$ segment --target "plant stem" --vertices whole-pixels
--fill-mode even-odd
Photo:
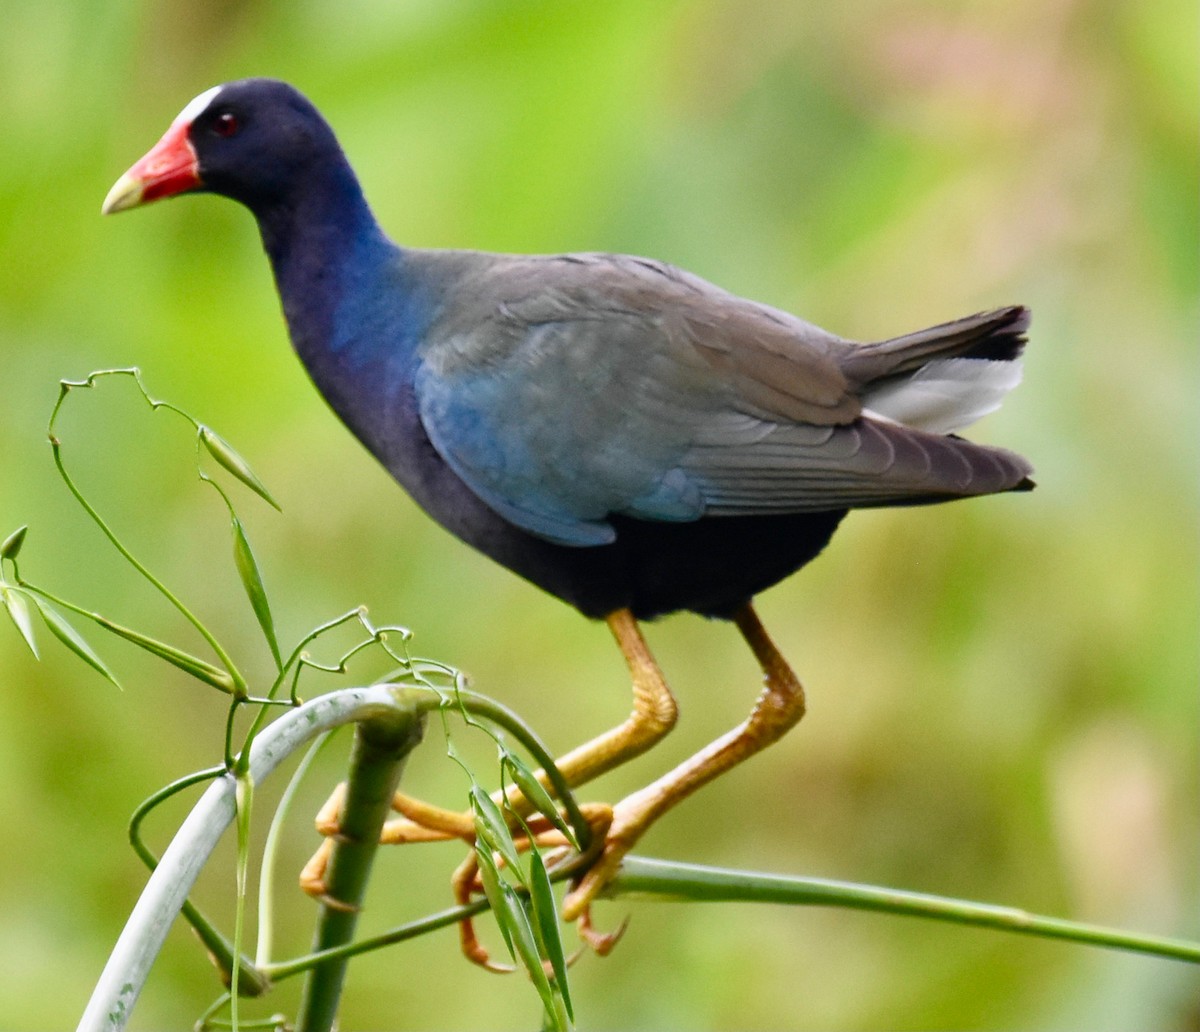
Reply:
[[[126,1027],[145,981],[171,926],[217,842],[235,816],[235,778],[227,775],[217,778],[184,821],[150,877],[94,989],[78,1027],[79,1032],[116,1032]],[[321,732],[355,721],[418,721],[419,713],[416,703],[427,693],[389,686],[344,690],[317,699],[290,711],[262,731],[251,748],[249,773],[256,783],[261,785],[278,765]]]
[[[264,964],[259,970],[274,984],[305,972],[315,964],[336,957],[349,958],[414,938],[457,924],[490,908],[489,902],[484,898],[480,898],[469,904],[456,906],[410,922],[368,939],[363,939],[291,960]]]
[[[88,501],[67,471],[61,454],[62,444],[55,431],[56,420],[65,400],[74,387],[93,387],[96,377],[111,375],[131,375],[153,411],[161,407],[175,412],[196,425],[189,415],[169,403],[155,401],[147,392],[136,369],[113,369],[94,373],[84,381],[60,381],[60,393],[51,415],[47,429],[54,463],[61,478],[78,503],[124,559],[166,599],[197,631],[213,650],[233,681],[234,694],[245,694],[246,682],[231,658],[215,637],[178,597],[143,564],[132,553],[121,541],[92,504]]]
[[[1147,935],[1032,914],[1020,909],[972,902],[932,895],[824,879],[773,875],[707,867],[627,856],[606,894],[612,897],[638,893],[674,900],[699,901],[748,901],[811,905],[830,905],[926,918],[1148,954],[1200,964],[1200,943]]]
[[[351,942],[379,843],[381,827],[390,813],[390,805],[408,755],[421,739],[423,722],[385,717],[357,725],[349,766],[346,798],[325,877],[326,893],[314,939],[313,950],[323,950]],[[349,958],[338,956],[314,965],[306,983],[296,1022],[297,1032],[328,1032],[334,1025]]]

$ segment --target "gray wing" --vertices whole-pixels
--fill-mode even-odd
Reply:
[[[682,271],[650,261],[622,256],[501,257],[480,255],[466,261],[442,316],[427,335],[416,382],[422,420],[435,447],[461,478],[494,510],[533,533],[564,544],[591,545],[613,540],[607,516],[618,513],[654,520],[690,520],[709,515],[813,511],[917,501],[1002,490],[1016,473],[1013,456],[864,416],[861,397],[842,367],[858,346],[782,312],[736,297]]]

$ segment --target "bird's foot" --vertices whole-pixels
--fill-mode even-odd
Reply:
[[[611,932],[600,932],[593,926],[590,903],[583,908],[576,921],[576,929],[586,948],[590,949],[599,956],[607,956],[621,939],[627,929],[629,921],[628,915],[624,918],[615,930]]]
[[[580,807],[596,841],[600,842],[596,864],[589,868],[564,900],[563,919],[574,922],[584,946],[602,956],[607,955],[623,935],[627,922],[623,922],[615,932],[599,932],[592,921],[591,904],[611,878],[632,842],[619,847],[611,832],[614,809],[606,804],[590,803]],[[380,838],[380,844],[406,844],[460,839],[472,845],[475,841],[474,815],[440,808],[397,792],[391,805],[401,816],[384,823]],[[302,891],[325,904],[338,905],[328,894],[325,877],[333,848],[340,834],[340,815],[345,793],[345,784],[337,787],[318,813],[314,824],[324,840],[302,870],[299,879]],[[550,869],[571,857],[570,843],[545,817],[535,816],[524,823],[533,836],[522,834],[513,836],[519,853],[532,847],[552,851],[545,859]],[[460,941],[464,956],[473,963],[497,973],[507,973],[514,968],[494,962],[476,934],[471,917],[460,921]],[[468,905],[483,889],[473,848],[452,876],[452,886],[457,902]]]
[[[472,843],[475,832],[470,815],[447,810],[396,792],[391,805],[403,816],[385,822],[381,831],[380,844],[399,844],[440,841],[459,838]],[[302,891],[319,901],[337,905],[328,895],[325,877],[334,843],[340,837],[340,817],[347,786],[343,783],[336,788],[319,811],[315,819],[316,829],[324,838],[317,850],[301,870],[299,881]]]
[[[316,828],[324,837],[318,849],[301,870],[298,881],[303,892],[332,908],[346,909],[347,904],[329,895],[325,877],[335,843],[340,837],[339,817],[347,788],[344,782],[336,787],[318,813],[315,820]]]
[[[542,816],[525,822],[533,837],[524,834],[513,839],[519,853],[534,848],[548,851],[543,857],[552,876],[555,868],[579,858],[561,832]],[[591,899],[574,908],[571,918],[563,918],[575,922],[583,947],[567,959],[568,966],[572,965],[585,950],[589,949],[601,956],[610,953],[625,931],[627,920],[613,932],[600,932],[594,926],[591,913]],[[455,872],[452,881],[456,902],[466,906],[484,890],[476,854],[473,849]],[[513,967],[494,962],[476,934],[472,918],[465,918],[460,923],[460,944],[464,956],[473,963],[495,973],[510,973]],[[606,804],[584,804],[581,809],[597,841],[604,842],[612,819],[612,808]],[[503,858],[497,857],[497,865],[503,867]],[[600,856],[605,855],[601,846]]]
[[[645,825],[641,818],[644,807],[640,802],[641,791],[633,794],[612,807],[609,820],[597,859],[582,873],[564,898],[561,913],[564,921],[577,922],[582,937],[602,956],[609,951],[623,932],[624,926],[610,936],[597,937],[592,928],[589,915],[591,907],[617,875],[622,861],[645,829]]]

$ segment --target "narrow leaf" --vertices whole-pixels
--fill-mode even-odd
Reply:
[[[511,924],[510,929],[516,951],[540,996],[548,1016],[554,1016],[556,1012],[554,993],[544,967],[530,919],[525,907],[514,889],[506,883],[501,883],[505,912]]]
[[[222,438],[206,426],[200,426],[200,437],[203,444],[213,458],[224,468],[276,509],[282,511],[280,506],[272,497],[263,483],[253,471],[247,462]]]
[[[510,831],[498,806],[488,793],[478,785],[472,785],[470,792],[470,800],[475,816],[475,825],[478,838],[491,849],[499,853],[516,878],[522,878],[522,871],[517,850]]]
[[[8,559],[12,560],[16,558],[23,543],[28,528],[27,525],[19,528],[7,537],[0,546],[0,559]]]
[[[228,672],[175,647],[118,624],[104,617],[97,617],[97,623],[104,628],[173,665],[199,680],[227,694],[233,694],[235,690],[234,680]]]
[[[236,775],[235,795],[238,860],[237,866],[236,881],[239,908],[244,907],[247,887],[246,875],[251,824],[252,807],[255,785],[253,778],[248,771]],[[236,949],[240,954],[240,943]]]
[[[21,635],[36,658],[40,658],[35,641],[31,616],[28,604],[23,594],[10,588],[2,588],[0,592],[0,598]]]
[[[564,835],[573,848],[578,849],[578,844],[573,831],[563,818],[550,794],[518,756],[510,752],[505,752],[504,762],[514,782],[528,801],[558,830]]]
[[[282,669],[282,660],[267,596],[259,568],[240,520],[234,515],[232,522],[235,564],[254,612],[268,644],[278,669]]]
[[[553,1013],[547,1013],[544,1020],[543,1027],[553,1032],[568,1032],[572,1026],[573,1020],[567,1013],[563,1005],[563,998],[560,993],[556,993],[555,998],[556,1007]]]
[[[95,652],[59,612],[42,599],[34,597],[35,603],[45,623],[52,633],[67,647],[104,677],[120,689],[120,685],[111,671]]]
[[[480,876],[484,890],[511,958],[516,959],[515,949],[509,923],[502,889],[503,885],[498,869],[490,850],[477,845],[475,849]]]
[[[246,904],[250,825],[254,790],[254,781],[248,772],[237,774],[235,792],[237,840],[235,929],[233,943],[233,952],[236,957],[241,957]],[[239,983],[241,963],[232,965],[230,976],[230,988],[233,1028],[239,1028],[238,1015]]]
[[[567,959],[561,936],[555,899],[547,869],[539,851],[535,847],[530,853],[530,899],[543,954],[550,960],[569,1021],[574,1021],[574,1013],[569,991],[567,976]]]

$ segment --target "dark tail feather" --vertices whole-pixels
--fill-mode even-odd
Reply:
[[[863,345],[841,361],[842,372],[853,382],[862,385],[915,371],[934,359],[962,357],[994,361],[1011,361],[1020,356],[1027,341],[1025,335],[1030,323],[1030,311],[1022,306],[1011,306],[974,315],[881,342]]]

